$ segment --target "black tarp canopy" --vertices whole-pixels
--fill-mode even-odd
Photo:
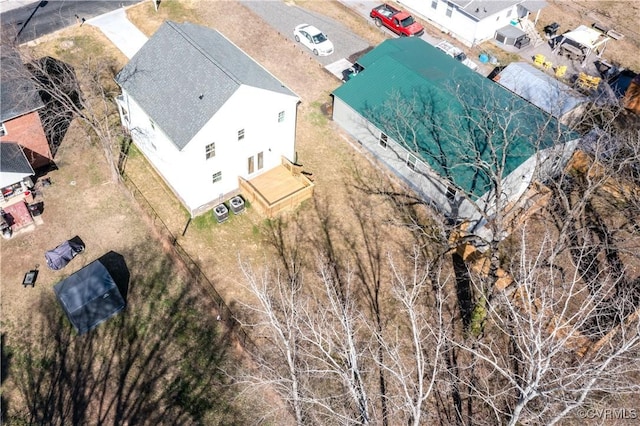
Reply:
[[[54,286],[54,292],[67,316],[79,334],[84,334],[120,311],[125,307],[126,303],[116,283],[105,267],[100,261],[96,260],[68,277]]]
[[[85,249],[84,243],[81,242],[77,236],[75,238],[64,242],[55,248],[46,252],[45,256],[47,264],[52,270],[59,270],[66,266],[74,257]]]

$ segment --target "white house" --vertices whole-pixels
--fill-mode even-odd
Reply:
[[[193,216],[200,214],[239,192],[239,179],[251,179],[280,165],[283,157],[293,162],[295,154],[295,126],[299,97],[229,40],[215,30],[189,23],[180,24],[168,21],[163,24],[115,78],[123,92],[117,99],[123,126],[129,131],[133,141],[153,165]]]
[[[497,195],[504,201],[501,206],[516,205],[533,180],[547,178],[558,171],[573,151],[579,137],[543,111],[440,51],[419,38],[399,38],[385,41],[357,61],[364,69],[333,92],[333,120],[421,197],[453,221],[471,223],[473,233],[486,236],[487,228],[483,226],[495,213]],[[496,195],[498,184],[501,192]]]
[[[402,4],[444,31],[449,33],[467,46],[472,46],[495,37],[498,30],[512,24],[518,24],[518,20],[526,20],[532,13],[536,13],[536,21],[539,11],[547,4],[543,1],[539,0],[397,0]]]

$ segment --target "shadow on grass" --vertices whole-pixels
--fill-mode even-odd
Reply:
[[[125,311],[83,336],[75,333],[58,305],[52,292],[43,293],[38,308],[43,320],[38,327],[18,329],[13,342],[12,378],[25,401],[28,413],[22,420],[32,424],[231,424],[245,423],[242,414],[231,404],[235,394],[221,370],[228,366],[229,334],[222,332],[197,290],[181,286],[173,264],[163,256],[158,256],[141,247],[123,256],[131,264],[140,266],[131,272],[128,293],[128,305]]]

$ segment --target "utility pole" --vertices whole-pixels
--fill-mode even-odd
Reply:
[[[17,42],[18,38],[25,28],[29,22],[33,17],[39,8],[44,7],[49,3],[45,0],[41,0],[33,10],[29,17],[27,19],[22,25],[22,26],[16,35],[14,39],[14,43]],[[156,1],[160,1],[158,0],[153,0]]]

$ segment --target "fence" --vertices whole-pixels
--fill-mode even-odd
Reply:
[[[122,179],[126,187],[138,204],[145,212],[149,217],[155,228],[162,235],[160,236],[169,242],[174,254],[185,267],[193,279],[195,284],[202,284],[203,288],[215,303],[217,304],[219,313],[231,330],[233,330],[243,347],[254,346],[246,331],[235,318],[232,311],[219,294],[213,284],[203,272],[200,267],[179,243],[176,238],[163,221],[139,188],[135,184],[125,173],[121,173]]]

